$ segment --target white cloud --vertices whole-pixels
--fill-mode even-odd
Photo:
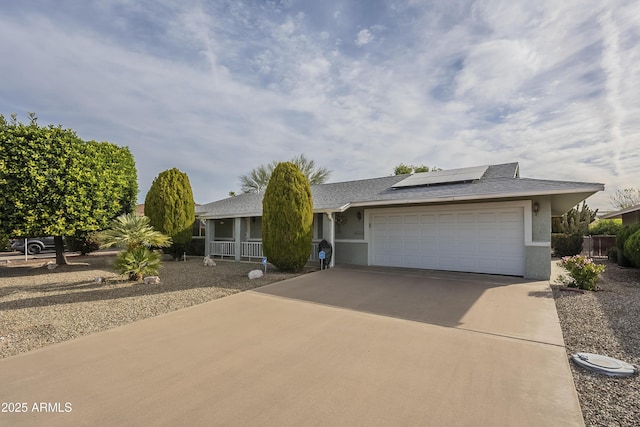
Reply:
[[[368,44],[373,41],[374,37],[370,30],[366,29],[363,29],[358,32],[355,42],[357,46],[363,46]]]
[[[464,61],[464,69],[458,74],[456,96],[461,97],[469,97],[480,102],[499,103],[512,101],[519,93],[522,85],[538,70],[537,55],[527,44],[520,41],[504,40],[491,40],[474,46]]]
[[[190,2],[123,3],[117,7],[102,6],[98,17],[79,7],[54,18],[55,9],[5,11],[0,18],[0,54],[4,58],[0,94],[1,114],[37,112],[41,123],[59,123],[77,130],[81,136],[130,146],[137,160],[143,199],[151,180],[162,170],[176,166],[189,174],[198,203],[215,200],[238,188],[237,176],[260,164],[304,154],[333,170],[333,181],[388,175],[397,163],[423,163],[444,168],[519,161],[524,176],[606,183],[610,194],[617,188],[634,187],[640,176],[640,159],[634,148],[640,134],[640,53],[636,47],[640,39],[636,26],[640,18],[639,2],[617,1],[518,2],[485,0],[458,9],[444,3],[400,2],[390,10],[367,10],[366,15],[349,9],[329,9],[325,17],[292,3]],[[601,208],[608,204],[608,194],[598,198]]]

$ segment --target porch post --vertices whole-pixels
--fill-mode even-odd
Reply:
[[[215,225],[214,220],[210,219],[205,219],[205,256],[211,256],[211,243],[215,238]]]
[[[241,244],[242,239],[241,232],[241,224],[242,218],[237,218],[237,216],[234,220],[234,228],[235,250],[235,261],[241,261],[241,253],[242,249]]]
[[[331,268],[335,266],[336,253],[335,240],[335,225],[333,213],[328,212],[327,215],[328,218],[330,223],[330,230],[329,243],[331,244],[332,250],[332,255],[330,263]]]

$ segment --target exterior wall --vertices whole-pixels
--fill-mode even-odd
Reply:
[[[361,208],[352,208],[354,209],[349,209],[340,214],[336,214],[336,220],[335,239],[364,240],[364,210]]]
[[[533,213],[532,218],[532,241],[537,242],[550,242],[551,236],[551,227],[552,223],[551,216],[551,203],[549,197],[539,198],[532,201],[532,203],[538,203],[539,209],[538,213]]]
[[[214,225],[215,234],[214,234],[212,239],[222,239],[229,240],[233,239],[234,235],[234,219],[225,219],[221,220],[208,220],[213,221]]]
[[[536,246],[527,246],[525,249],[525,278],[535,280],[549,280],[551,275],[551,252],[550,247]]]
[[[248,236],[249,240],[261,240],[262,236],[262,217],[254,217],[250,218],[250,232]]]
[[[551,272],[550,268],[551,203],[549,197],[542,197],[531,201],[526,200],[521,202],[525,207],[525,278],[537,280],[549,280]],[[336,239],[333,250],[333,260],[338,264],[368,265],[368,255],[369,246],[365,238],[365,221],[364,208],[352,208],[344,212],[342,220],[335,224]],[[233,219],[215,220],[207,220],[207,241],[205,253],[209,254],[209,242],[213,240],[244,240],[261,240],[262,226],[262,217],[238,219],[236,226]],[[314,214],[314,242],[324,239],[331,241],[331,222],[326,214]],[[537,202],[538,212],[533,212],[532,208]]]
[[[525,278],[536,280],[549,280],[551,273],[551,226],[552,222],[551,211],[551,202],[549,197],[541,197],[531,201],[532,207],[531,225],[532,229],[532,237],[531,242],[525,243]],[[533,207],[537,202],[538,208],[538,212],[533,212]]]
[[[250,231],[250,218],[238,218],[234,220],[240,222],[240,232],[239,236],[241,236],[241,241],[245,241],[248,240]],[[238,236],[234,236],[237,240]]]
[[[340,241],[336,241],[336,264],[368,265],[368,242]]]
[[[621,216],[623,225],[631,225],[635,224],[640,223],[640,211],[634,211],[636,212],[631,212],[623,215]]]
[[[321,221],[322,223],[321,228],[321,232],[317,238],[321,240],[324,239],[328,241],[330,241],[331,237],[330,235],[331,225],[331,221],[326,214],[320,214],[321,216]]]
[[[327,216],[321,213],[317,213],[319,214],[314,214],[313,225],[314,232],[313,237],[314,240],[322,240],[324,235],[324,221],[323,217]]]

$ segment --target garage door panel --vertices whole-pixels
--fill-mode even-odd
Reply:
[[[406,215],[404,218],[404,223],[407,224],[418,224],[419,222],[419,217],[416,213],[415,215]]]
[[[498,221],[497,214],[493,212],[479,212],[478,215],[477,222],[480,223],[494,223]]]
[[[402,215],[391,215],[393,216],[389,216],[388,220],[386,221],[390,224],[403,224],[404,220],[404,216]]]
[[[515,222],[517,223],[521,221],[520,215],[516,212],[511,211],[505,212],[504,211],[499,213],[499,221],[502,222]]]
[[[455,223],[455,214],[451,213],[447,213],[449,214],[438,214],[437,216],[437,220],[438,224],[451,223]]]
[[[475,225],[476,221],[476,215],[473,213],[461,213],[456,215],[457,222],[459,224],[468,224]]]
[[[437,221],[437,216],[434,214],[424,214],[420,215],[420,223],[423,224],[435,224]]]
[[[388,214],[378,213],[372,214],[372,263],[380,265],[501,274],[524,275],[524,216],[522,207],[487,207],[474,210],[441,210],[428,213],[428,208],[416,209]]]

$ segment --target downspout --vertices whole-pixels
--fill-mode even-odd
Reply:
[[[336,254],[335,241],[335,224],[333,214],[332,212],[327,212],[327,216],[330,222],[330,242],[332,249],[332,255],[330,263],[330,267],[333,268],[335,265]]]

